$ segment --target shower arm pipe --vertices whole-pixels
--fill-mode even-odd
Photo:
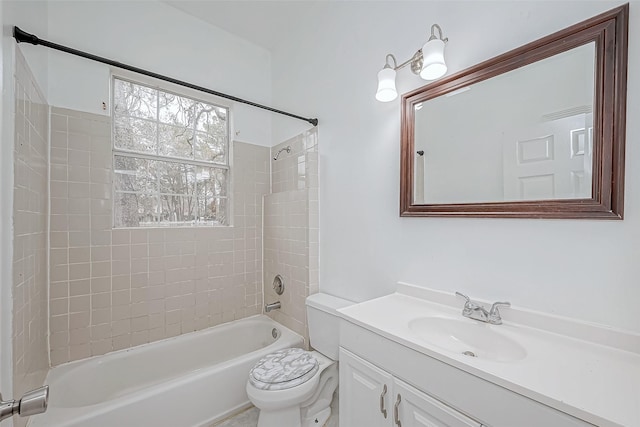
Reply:
[[[25,32],[15,25],[13,31],[13,35],[17,43],[29,43],[33,45],[39,45],[74,55],[122,69],[123,69],[182,86],[236,102],[248,105],[286,116],[305,121],[314,126],[318,125],[318,118],[307,118],[277,109],[213,90],[153,72],[95,55],[42,39],[32,34]]]
[[[282,152],[285,151],[288,153],[292,152],[291,151],[291,146],[286,146],[288,147],[281,148],[276,154],[273,158],[274,161],[278,160],[279,157]]]

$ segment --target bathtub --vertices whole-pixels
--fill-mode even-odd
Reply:
[[[207,426],[250,405],[245,390],[246,381],[249,370],[262,356],[279,349],[303,346],[302,337],[265,316],[259,315],[184,335],[55,367],[48,373],[47,382],[50,387],[49,407],[46,413],[32,417],[29,427],[194,427]]]

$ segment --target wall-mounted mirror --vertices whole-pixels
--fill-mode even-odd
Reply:
[[[401,148],[401,216],[447,216],[622,219],[623,210],[624,146],[626,90],[628,5],[625,5],[412,92],[403,96]]]

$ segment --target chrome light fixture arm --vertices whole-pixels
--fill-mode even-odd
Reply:
[[[430,41],[437,39],[441,40],[445,43],[449,42],[448,41],[448,38],[443,37],[443,33],[441,27],[437,24],[433,24],[431,27],[431,33],[430,38],[427,40]],[[435,30],[437,30],[439,34],[437,37],[435,34]]]
[[[391,68],[396,71],[403,68],[411,63],[411,69],[414,74],[419,75],[422,69],[424,58],[423,59],[422,47],[416,51],[412,57],[399,65],[397,65],[397,60],[393,54],[387,54],[386,59],[385,68]],[[448,42],[448,38],[444,37],[441,27],[437,24],[433,24],[431,27],[431,33],[427,43],[433,40],[440,40],[446,44]],[[389,62],[390,57],[394,63],[392,68]],[[437,30],[438,35],[434,34]]]
[[[446,66],[444,60],[444,45],[448,42],[448,38],[444,38],[441,27],[437,24],[431,25],[431,34],[424,46],[416,51],[412,57],[398,65],[396,58],[393,54],[387,54],[384,68],[378,75],[378,89],[375,97],[380,101],[385,102],[391,101],[397,97],[397,92],[395,86],[395,71],[410,65],[411,70],[414,74],[419,75],[426,80],[433,80],[438,78],[446,73]],[[424,72],[426,69],[431,67],[436,64],[437,71]],[[425,51],[429,52],[427,59],[425,63]]]
[[[391,68],[396,71],[405,67],[411,63],[411,69],[414,74],[418,75],[422,66],[423,57],[422,56],[422,51],[420,48],[411,58],[397,66],[397,60],[393,54],[387,54],[385,68]],[[389,58],[393,59],[393,68],[389,63]]]

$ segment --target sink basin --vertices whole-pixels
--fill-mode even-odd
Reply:
[[[523,359],[526,355],[526,350],[514,340],[500,333],[497,329],[504,326],[488,324],[464,318],[460,319],[432,316],[434,317],[423,317],[411,320],[408,326],[411,331],[421,340],[445,350],[471,357],[499,362],[509,362]]]

